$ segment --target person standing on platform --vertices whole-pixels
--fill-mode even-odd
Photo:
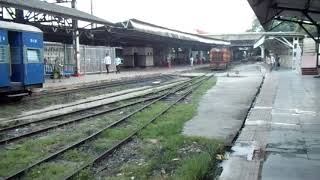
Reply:
[[[274,55],[271,55],[271,71],[274,70],[275,66],[275,62],[276,64],[275,59]]]
[[[103,64],[105,64],[107,72],[108,75],[109,73],[109,68],[111,64],[111,58],[107,52],[106,55],[103,61]]]
[[[115,60],[116,70],[116,74],[119,73],[120,73],[120,65],[122,64],[121,59],[122,58],[117,57]]]
[[[276,64],[275,62],[276,69],[279,69],[280,67],[280,58],[278,54],[276,54],[275,60]]]
[[[270,56],[266,56],[266,64],[267,64],[269,68],[269,72],[271,72],[272,68],[272,65]]]
[[[193,67],[194,59],[192,55],[190,57],[190,63],[191,67]]]
[[[62,70],[64,70],[63,67],[64,66],[59,59],[60,58],[57,58],[56,57],[55,62],[53,70],[53,78],[55,83],[55,79],[59,79],[59,81],[60,83],[63,76],[64,71]]]
[[[170,54],[169,54],[167,58],[167,66],[170,70],[171,66],[171,60],[172,58]]]

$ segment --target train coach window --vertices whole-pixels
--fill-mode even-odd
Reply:
[[[40,50],[38,49],[28,49],[27,52],[27,61],[30,63],[37,63],[41,62],[40,57]]]
[[[6,62],[6,50],[7,50],[5,46],[0,46],[0,63],[5,62]]]

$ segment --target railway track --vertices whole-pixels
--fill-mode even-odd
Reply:
[[[84,144],[94,140],[100,135],[110,129],[114,128],[127,121],[133,116],[145,109],[158,102],[180,91],[186,91],[175,101],[169,106],[153,117],[146,123],[133,132],[128,136],[114,145],[114,146],[109,149],[79,168],[75,171],[69,175],[65,176],[64,179],[68,179],[74,176],[80,171],[85,168],[95,163],[108,154],[112,153],[116,149],[132,138],[136,134],[158,118],[160,116],[168,111],[172,107],[177,103],[183,99],[193,91],[200,86],[202,82],[211,77],[202,77],[198,79],[178,85],[180,86],[175,87],[170,91],[156,97],[153,97],[153,99],[149,99],[151,102],[144,105],[136,110],[112,123],[107,125],[103,128],[92,134],[64,148],[51,154],[36,162],[23,169],[12,174],[3,179],[13,179],[18,178],[22,176],[27,172],[28,172],[36,166],[41,165],[41,164],[52,160],[72,149],[79,148],[79,146],[84,145]],[[192,85],[188,84],[192,82]]]
[[[71,114],[77,113],[84,110],[89,110],[91,109],[89,108],[83,108],[78,109],[74,108],[80,105],[84,106],[84,105],[100,101],[106,100],[124,95],[128,95],[133,93],[135,92],[154,89],[164,86],[176,83],[178,82],[174,81],[172,82],[166,83],[159,85],[148,87],[144,87],[136,89],[122,91],[120,92],[114,93],[111,95],[102,96],[102,97],[98,96],[98,98],[92,98],[88,100],[83,101],[79,101],[61,106],[55,106],[52,108],[38,111],[16,116],[2,121],[2,123],[7,123],[12,122],[16,125],[13,125],[9,127],[7,127],[7,125],[0,124],[1,127],[2,125],[2,129],[0,129],[0,133],[3,131],[20,128],[20,127],[25,126],[38,121],[45,121]],[[60,110],[66,109],[67,108],[72,108],[76,109],[68,112],[55,114],[56,115],[51,115],[50,118],[45,118],[41,119],[41,118],[35,121],[32,121],[28,122],[28,120],[33,118],[31,117],[40,116],[45,113],[49,113]],[[91,108],[92,109],[106,105],[106,104],[102,103],[101,105],[95,106]],[[19,123],[19,121],[27,121],[27,122],[23,123]],[[136,96],[131,97],[136,99]]]
[[[152,77],[134,79],[124,80],[117,81],[105,82],[94,84],[86,85],[73,88],[69,89],[60,89],[53,91],[37,93],[30,97],[25,99],[26,100],[33,100],[38,99],[44,96],[56,96],[65,94],[74,93],[82,91],[88,91],[107,88],[112,88],[123,85],[129,85],[133,84],[151,82],[157,80],[168,80],[173,79],[173,76],[171,75],[157,75],[155,76],[150,76]]]
[[[137,105],[137,104],[150,101],[157,98],[161,97],[163,95],[155,95],[151,93],[150,97],[139,96],[124,100],[124,101],[138,98],[142,99],[127,103],[123,105],[119,105],[116,107],[110,108],[102,108],[106,105],[107,104],[102,104],[98,106],[90,107],[84,109],[80,109],[67,113],[63,114],[59,114],[55,116],[51,116],[47,118],[40,119],[35,121],[31,121],[15,125],[0,129],[0,145],[3,145],[9,143],[29,137],[41,133],[46,132],[50,130],[68,125],[75,123],[94,117],[115,111],[131,106]],[[80,116],[70,117],[72,118],[65,118],[68,120],[62,120],[67,116],[76,115],[81,112]],[[103,109],[94,112],[93,110],[99,108]],[[40,128],[34,129],[34,127],[42,127]],[[190,82],[192,80],[188,80],[186,83]],[[122,102],[120,101],[111,104]],[[114,97],[113,95],[108,98]],[[70,107],[69,105],[64,107]],[[155,92],[156,94],[160,92]],[[125,95],[121,93],[120,95]],[[97,99],[100,100],[102,99]],[[56,110],[58,109],[53,109]],[[43,111],[46,112],[48,111]],[[36,114],[31,114],[34,115]]]
[[[98,156],[86,164],[77,169],[73,172],[63,178],[64,180],[68,180],[73,178],[83,170],[97,163],[101,160],[105,158],[107,156],[112,154],[115,150],[119,148],[130,140],[141,131],[156,120],[158,118],[164,114],[168,111],[175,105],[185,98],[200,86],[201,86],[203,81],[210,78],[210,77],[206,78],[205,78],[199,82],[193,87],[189,89],[185,92],[172,103],[166,108],[154,116],[149,119],[149,121],[126,137],[116,144],[102,153]],[[99,169],[96,173],[98,173],[106,169],[106,167],[104,167]]]
[[[5,144],[14,142],[22,139],[48,131],[54,129],[75,123],[77,123],[83,120],[91,118],[108,113],[122,109],[131,106],[144,102],[147,102],[157,98],[161,96],[159,95],[153,97],[147,98],[123,105],[113,108],[107,108],[107,109],[81,116],[69,119],[70,120],[64,121],[59,119],[55,120],[54,118],[42,119],[41,121],[33,122],[29,122],[12,127],[5,128],[0,130],[0,137],[5,137],[5,134],[14,134],[13,137],[3,138],[0,141],[0,145],[4,145]],[[39,129],[34,130],[30,130],[32,128],[29,126],[44,127]],[[18,128],[24,133],[18,134],[16,130],[14,130]],[[26,129],[24,128],[29,128],[29,131],[28,129],[24,131],[20,129]],[[61,116],[58,117],[62,118]]]

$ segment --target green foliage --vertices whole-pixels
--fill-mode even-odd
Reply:
[[[76,128],[55,130],[49,135],[37,138],[22,140],[21,142],[8,145],[6,149],[4,148],[0,150],[0,177],[8,176],[9,174],[21,169],[29,164],[34,162],[47,155],[55,151],[60,149],[68,144],[73,143],[82,138],[88,135],[88,133],[105,126],[105,123],[118,119],[120,115],[113,113],[109,114],[107,118],[103,117],[101,119],[97,118],[96,121],[92,120],[83,122]],[[103,149],[102,144],[97,143],[95,149]],[[72,154],[71,152],[70,158]]]
[[[144,145],[140,152],[149,159],[145,164],[141,165],[133,164],[127,164],[120,169],[124,172],[133,172],[133,174],[129,174],[128,177],[133,176],[143,179],[148,179],[151,177],[157,178],[159,174],[153,174],[153,171],[161,169],[172,170],[178,169],[178,172],[183,172],[188,169],[198,177],[206,175],[213,165],[210,158],[208,162],[202,161],[204,154],[209,154],[212,158],[220,149],[220,142],[201,138],[183,136],[181,133],[185,122],[189,120],[195,115],[199,100],[206,91],[214,85],[216,81],[212,78],[204,84],[190,96],[188,97],[186,102],[181,103],[175,106],[140,133],[138,137]],[[84,149],[80,149],[69,151],[59,158],[57,160],[42,164],[26,174],[26,179],[61,179],[63,175],[68,174],[87,161],[91,159],[98,153],[109,148],[117,142],[127,136],[135,129],[146,123],[150,118],[168,106],[167,102],[159,102],[130,118],[128,123],[118,126],[101,134],[100,138],[85,145]],[[95,129],[103,127],[107,123],[119,118],[120,114],[111,114],[106,118],[102,118],[95,120],[91,120],[83,123],[75,129],[65,130],[68,133],[61,133],[61,129],[47,136],[23,141],[19,144],[8,146],[11,149],[4,149],[0,150],[0,177],[4,177],[53,152],[85,136],[90,132]],[[188,159],[179,153],[180,149],[186,146],[189,146],[196,142],[201,147],[201,154],[197,153],[190,153],[194,159]],[[94,179],[90,169],[86,169],[79,174],[78,179]],[[193,167],[188,164],[196,159],[199,159],[198,167]],[[153,138],[160,142],[153,144],[148,141]],[[176,158],[181,159],[178,161],[171,161]],[[123,177],[113,177],[116,179],[123,179]]]
[[[94,175],[90,169],[91,168],[87,168],[83,170],[82,170],[76,178],[73,179],[80,180],[87,180],[94,179]]]
[[[198,102],[208,89],[215,85],[216,81],[215,81],[214,77],[205,83],[188,98],[187,103],[181,103],[172,108],[165,114],[160,117],[152,124],[151,124],[138,135],[138,137],[142,142],[141,148],[139,151],[147,161],[141,165],[134,163],[128,163],[122,166],[119,170],[125,175],[120,177],[109,177],[106,179],[127,179],[133,176],[138,179],[167,179],[159,172],[165,171],[167,175],[171,174],[175,179],[191,179],[189,180],[201,179],[205,177],[214,177],[214,172],[208,172],[216,168],[216,162],[214,157],[223,150],[222,143],[216,140],[197,137],[191,137],[185,136],[181,133],[185,122],[189,120],[196,114],[197,110]],[[159,111],[159,107],[153,105],[147,112],[143,112],[134,118],[141,118],[150,117],[149,111]],[[197,146],[195,149],[199,148],[202,152],[195,152],[193,151],[181,154],[181,149],[190,147]],[[151,142],[152,140],[156,142]]]
[[[274,21],[274,25],[272,26],[276,27],[270,31],[275,32],[296,32],[298,31],[299,25],[295,23],[289,22],[284,22]]]
[[[246,31],[247,32],[263,32],[264,30],[259,21],[256,17],[252,22],[252,24],[251,28]]]
[[[210,168],[210,165],[213,160],[214,162],[214,160],[209,153],[201,153],[200,155],[196,155],[188,158],[183,161],[182,165],[177,171],[176,175],[173,179],[193,180],[197,180],[204,179]]]
[[[38,180],[53,179],[63,179],[63,174],[64,173],[69,173],[73,171],[73,167],[71,166],[75,166],[73,164],[61,162],[57,163],[58,162],[50,162],[46,163],[33,169],[32,171],[28,173],[26,179]],[[62,173],[60,172],[64,172]]]
[[[91,157],[87,154],[83,152],[79,151],[75,149],[73,150],[71,150],[67,152],[63,155],[63,159],[67,161],[79,162],[88,161],[90,158]]]
[[[274,32],[296,32],[303,33],[307,34],[305,30],[298,24],[293,22],[283,22],[275,20],[273,23],[273,27],[276,27],[269,31]],[[264,30],[259,21],[257,18],[255,18],[252,23],[252,24],[251,28],[246,31],[248,32],[263,32]],[[303,25],[307,31],[308,31],[312,34],[315,35],[317,34],[317,30],[315,26],[311,25]]]
[[[0,152],[0,177],[2,176],[6,176],[15,171],[24,167],[32,162],[49,153],[50,149],[54,149],[55,147],[55,143],[60,140],[62,136],[56,136],[54,137],[50,136],[48,137],[39,139],[38,141],[32,140],[28,140],[20,144],[10,145],[5,149],[1,149]],[[76,136],[72,138],[78,138],[77,134]]]

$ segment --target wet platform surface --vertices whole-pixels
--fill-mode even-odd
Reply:
[[[301,179],[316,180],[320,179],[320,96],[319,92],[320,86],[320,79],[316,79],[308,76],[301,77],[294,73],[289,71],[280,71],[274,73],[279,77],[279,82],[275,99],[274,105],[272,109],[272,118],[270,132],[267,137],[266,156],[266,160],[263,164],[262,169],[261,176],[263,180],[296,180]]]
[[[251,110],[244,127],[233,148],[234,152],[231,153],[227,161],[223,162],[223,166],[226,171],[223,171],[220,179],[226,180],[237,179],[242,179],[283,180],[297,180],[299,179],[318,180],[320,175],[320,96],[318,92],[320,87],[320,79],[316,79],[310,76],[302,76],[291,70],[279,70],[267,75],[267,77],[253,109]],[[238,147],[247,150],[242,156],[237,155]],[[247,179],[249,173],[254,175]],[[229,171],[231,166],[232,172]],[[251,164],[255,164],[254,168]]]
[[[262,80],[262,74],[260,71],[260,66],[256,65],[243,65],[237,68],[239,73],[235,74],[234,70],[227,76],[228,73],[219,74],[217,85],[208,91],[202,98],[199,105],[197,115],[191,120],[186,123],[183,133],[192,136],[199,136],[218,139],[225,141],[227,145],[230,144],[242,125],[252,101]]]

